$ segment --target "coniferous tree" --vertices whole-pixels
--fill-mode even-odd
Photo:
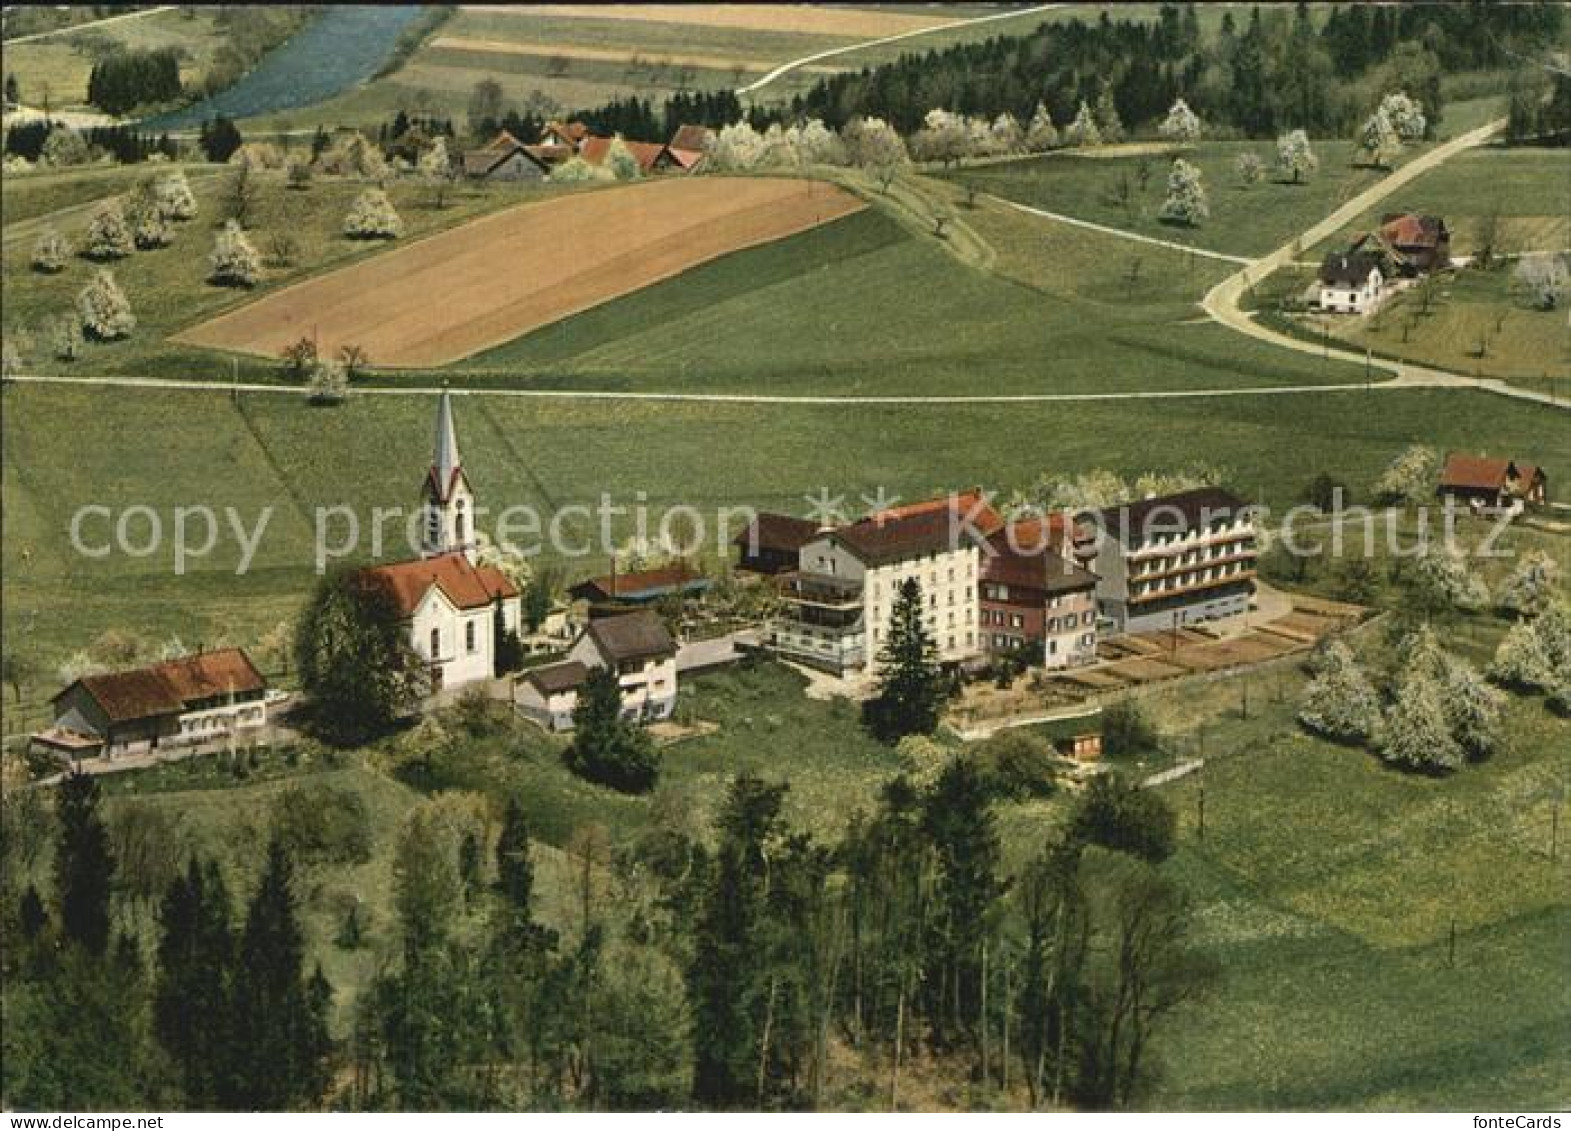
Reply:
[[[908,734],[930,734],[936,728],[945,694],[944,681],[937,660],[936,649],[923,621],[923,602],[920,584],[912,577],[903,581],[893,604],[886,640],[878,655],[879,681],[877,694],[864,704],[864,720],[878,740],[892,744]]]
[[[193,857],[185,874],[173,879],[160,907],[161,936],[157,952],[159,974],[154,997],[154,1029],[159,1040],[179,1070],[188,1104],[205,1109],[217,1105],[229,1072],[228,1062],[247,1029],[242,1018],[233,1018],[230,996],[234,969],[234,948],[228,894],[215,862],[200,863]],[[241,1022],[240,1029],[231,1028],[230,1020]]]
[[[568,768],[586,779],[626,793],[643,793],[653,787],[659,772],[659,756],[649,736],[637,722],[623,717],[620,682],[615,671],[607,667],[597,667],[590,672],[581,690],[574,712],[574,734],[572,743],[563,755]]]
[[[326,1006],[331,991],[304,973],[304,941],[293,892],[293,864],[281,843],[270,843],[260,884],[249,905],[238,952],[233,995],[233,1019],[236,1035],[243,1034],[246,1054],[237,1058],[222,1104],[243,1109],[281,1111],[316,1104],[324,1093],[328,1082],[326,1056],[328,1049]]]
[[[99,811],[99,791],[95,777],[78,771],[65,777],[58,794],[59,829],[55,857],[55,885],[60,904],[61,927],[65,937],[96,955],[103,955],[109,943],[111,886],[115,868],[106,828]]]

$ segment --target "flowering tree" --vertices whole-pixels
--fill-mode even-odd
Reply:
[[[52,326],[50,336],[51,352],[56,359],[63,362],[72,362],[80,356],[84,343],[78,319],[70,314],[57,319]]]
[[[620,135],[612,139],[605,158],[605,166],[617,181],[628,181],[636,179],[642,174],[639,163]]]
[[[552,183],[583,183],[601,179],[601,173],[581,157],[575,155],[554,168],[549,176]]]
[[[994,119],[989,128],[988,147],[990,152],[1001,155],[1020,153],[1024,148],[1024,132],[1019,123],[1011,113],[1003,112]]]
[[[1247,151],[1239,154],[1235,162],[1235,171],[1241,183],[1246,187],[1259,183],[1265,176],[1265,163],[1259,155],[1253,152]]]
[[[1404,768],[1437,771],[1450,771],[1461,767],[1465,760],[1463,750],[1452,736],[1446,722],[1441,689],[1438,682],[1425,673],[1415,672],[1404,677],[1399,684],[1394,704],[1384,720],[1381,731],[1380,752],[1386,761]]]
[[[1052,148],[1059,144],[1059,133],[1045,104],[1039,101],[1036,106],[1032,117],[1026,131],[1025,144],[1027,150],[1031,152],[1042,152]]]
[[[1517,283],[1539,309],[1547,311],[1555,310],[1571,288],[1571,275],[1564,257],[1552,252],[1541,252],[1522,256],[1513,275]]]
[[[1200,168],[1182,159],[1175,159],[1171,165],[1167,185],[1167,194],[1159,213],[1163,220],[1188,226],[1196,226],[1209,217],[1209,208]]]
[[[842,139],[846,146],[848,157],[852,164],[872,172],[886,192],[899,170],[909,163],[909,157],[903,140],[891,125],[878,117],[853,118],[842,132]]]
[[[1456,550],[1437,550],[1430,548],[1419,555],[1410,573],[1409,582],[1411,593],[1420,610],[1430,614],[1440,614],[1453,609],[1476,611],[1488,604],[1489,596],[1486,585],[1469,570],[1465,557]]]
[[[109,269],[101,267],[77,295],[77,307],[83,331],[89,337],[104,341],[115,340],[129,336],[135,328],[136,320],[129,301]]]
[[[308,384],[308,400],[314,404],[341,404],[348,396],[348,383],[344,367],[332,358],[318,358],[312,362]]]
[[[1502,585],[1499,595],[1499,606],[1522,616],[1536,616],[1547,610],[1553,602],[1561,582],[1561,570],[1557,561],[1546,552],[1533,549],[1524,555],[1513,572]]]
[[[1304,129],[1295,129],[1279,137],[1277,144],[1277,166],[1282,176],[1289,177],[1294,184],[1299,183],[1318,168],[1319,163]]]
[[[348,237],[358,239],[394,239],[402,234],[403,227],[402,222],[384,190],[376,188],[368,188],[359,195],[345,220],[344,231]]]
[[[1366,155],[1367,162],[1376,167],[1388,167],[1402,145],[1400,137],[1383,108],[1371,115],[1360,128],[1358,142],[1360,151]]]
[[[136,248],[146,250],[165,247],[171,243],[173,234],[171,222],[151,184],[145,183],[133,194],[127,216]]]
[[[1489,668],[1490,678],[1504,685],[1524,690],[1554,693],[1557,688],[1564,688],[1571,679],[1571,622],[1571,615],[1563,605],[1553,604],[1537,617],[1515,623],[1502,640]]]
[[[1095,113],[1095,121],[1101,137],[1106,143],[1115,144],[1123,140],[1125,136],[1125,130],[1117,109],[1113,94],[1111,83],[1103,80],[1098,98]]]
[[[1333,641],[1318,655],[1318,673],[1306,689],[1298,715],[1299,721],[1310,730],[1338,742],[1361,743],[1376,737],[1380,721],[1380,702],[1376,691],[1349,648],[1340,641]]]
[[[446,208],[447,197],[455,178],[455,170],[448,152],[446,139],[438,135],[419,157],[418,166],[419,177],[428,189],[432,206],[438,209]]]
[[[1103,137],[1095,118],[1088,104],[1082,99],[1074,119],[1065,131],[1065,139],[1070,146],[1088,147],[1100,146],[1103,142]]]
[[[186,221],[198,216],[198,204],[183,170],[173,170],[161,175],[154,184],[153,193],[166,216],[177,221]]]
[[[1160,135],[1170,140],[1189,143],[1200,139],[1202,132],[1202,124],[1198,116],[1193,112],[1184,99],[1180,98],[1173,103],[1159,127]]]
[[[55,125],[49,132],[42,147],[40,156],[43,163],[55,167],[65,167],[85,164],[90,158],[91,154],[88,145],[78,131],[63,125]]]
[[[99,205],[90,219],[85,240],[84,251],[92,259],[106,261],[124,258],[132,254],[135,249],[134,235],[118,199],[112,199]]]
[[[42,273],[55,274],[63,270],[71,254],[71,247],[58,230],[51,226],[43,230],[34,246],[31,263],[34,269]]]
[[[220,286],[254,287],[261,277],[261,265],[260,256],[237,223],[230,219],[217,235],[209,258],[210,268],[209,281]]]
[[[798,151],[802,164],[843,165],[847,162],[846,150],[840,138],[819,119],[809,120],[800,126],[794,126],[786,132]]]
[[[1437,484],[1439,472],[1439,458],[1434,449],[1421,445],[1411,445],[1394,459],[1375,484],[1374,493],[1380,501],[1389,505],[1404,505],[1424,502],[1432,498]]]
[[[1410,143],[1422,140],[1427,130],[1427,119],[1422,105],[1401,90],[1384,96],[1378,111],[1385,115],[1402,142]]]

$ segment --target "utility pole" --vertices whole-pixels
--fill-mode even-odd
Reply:
[[[1197,832],[1198,840],[1203,843],[1205,839],[1205,792],[1203,782],[1199,784],[1197,798]]]

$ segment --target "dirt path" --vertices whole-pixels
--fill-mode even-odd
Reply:
[[[1147,236],[1036,208],[989,194],[982,194],[989,199],[1018,211],[1120,238],[1185,252],[1206,258],[1248,266],[1257,262],[1249,258],[1231,255],[1163,239]]]
[[[168,5],[154,7],[52,30],[4,40],[4,45],[7,49],[12,46],[103,27],[112,24],[138,19],[159,13],[177,10],[177,6]]]
[[[1497,379],[1481,379],[1438,368],[1369,356],[1357,351],[1309,342],[1262,325],[1239,306],[1248,288],[1297,258],[1303,249],[1335,235],[1391,194],[1458,154],[1486,142],[1504,127],[1505,119],[1499,119],[1464,134],[1417,157],[1345,203],[1299,236],[1218,283],[1203,299],[1202,306],[1210,316],[1228,328],[1282,348],[1346,362],[1363,363],[1393,376],[1376,387],[1439,387],[1472,388],[1570,410],[1571,404],[1541,393],[1515,387]]]
[[[824,60],[878,46],[950,29],[1023,16],[1050,10],[1062,6],[1058,4],[1045,4],[1034,7],[991,14],[968,20],[950,21],[853,44],[812,53],[781,65],[751,84],[738,89],[737,94],[752,94],[793,71]]]

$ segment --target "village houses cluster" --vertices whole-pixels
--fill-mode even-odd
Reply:
[[[757,629],[757,645],[781,658],[841,678],[876,673],[895,600],[908,579],[919,584],[924,627],[941,665],[974,671],[1001,657],[1046,670],[1095,664],[1100,640],[1124,634],[1157,632],[1245,615],[1255,595],[1257,533],[1249,504],[1222,488],[1203,487],[1098,510],[1005,519],[978,488],[877,511],[856,521],[820,523],[784,514],[758,513],[734,538],[737,573],[775,593],[774,611]],[[523,634],[522,594],[502,569],[481,559],[475,492],[462,464],[451,393],[438,401],[432,459],[421,486],[424,519],[419,557],[363,567],[391,595],[413,651],[425,665],[434,697],[481,686],[507,697],[519,715],[555,732],[569,729],[591,670],[605,667],[618,675],[624,718],[645,724],[670,718],[676,705],[680,647],[654,606],[666,599],[701,599],[712,583],[684,562],[630,572],[611,571],[573,586],[575,618],[553,617],[561,657],[512,673],[501,671],[502,634]],[[271,711],[282,699],[243,650],[226,647],[138,669],[79,677],[54,698],[54,724],[32,737],[35,746],[65,758],[119,757],[164,749],[249,741],[265,733]],[[1543,470],[1511,461],[1451,453],[1441,474],[1440,495],[1473,509],[1517,508],[1546,498]]]

